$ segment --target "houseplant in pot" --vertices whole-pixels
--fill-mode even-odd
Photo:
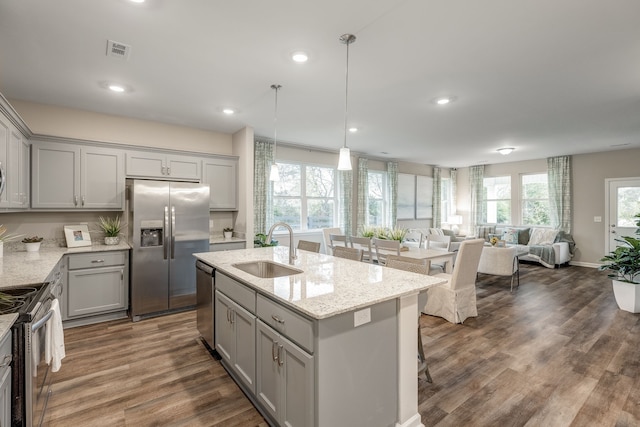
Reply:
[[[119,243],[119,236],[121,232],[123,226],[118,215],[114,218],[109,218],[99,217],[99,221],[98,225],[103,232],[105,237],[105,245],[115,245]]]
[[[600,260],[605,263],[598,269],[603,270],[608,270],[613,272],[607,276],[612,278],[615,299],[620,309],[634,313],[640,313],[640,214],[635,214],[637,228],[635,232],[636,236],[624,236],[619,239],[615,239],[622,244]]]
[[[28,252],[35,252],[39,251],[40,246],[43,239],[43,238],[36,235],[37,236],[26,237],[21,241],[25,244],[27,253]]]
[[[231,239],[233,234],[233,228],[228,227],[223,229],[224,237],[226,239]]]

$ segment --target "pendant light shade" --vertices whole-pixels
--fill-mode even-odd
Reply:
[[[276,160],[277,136],[277,121],[278,99],[278,91],[283,86],[274,84],[270,88],[275,90],[275,96],[274,119],[274,136],[273,159],[273,163],[271,166],[269,181],[280,181],[279,172]]]
[[[340,37],[340,41],[347,46],[346,62],[345,85],[345,104],[344,127],[344,141],[343,146],[340,150],[340,153],[338,165],[338,170],[352,170],[352,167],[349,148],[347,146],[347,134],[348,112],[348,98],[349,54],[349,45],[355,41],[356,37],[351,34],[345,34]]]

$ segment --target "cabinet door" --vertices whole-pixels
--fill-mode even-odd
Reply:
[[[258,319],[256,327],[256,366],[257,370],[256,375],[256,398],[262,406],[274,420],[279,420],[281,384],[277,357],[279,341],[279,335],[273,330]]]
[[[199,158],[186,156],[172,155],[168,155],[166,159],[166,167],[167,165],[166,174],[172,178],[188,179],[201,181],[201,173],[200,169],[201,161]]]
[[[124,158],[123,153],[117,150],[101,148],[102,147],[82,147],[81,152],[81,171],[82,175],[81,186],[81,207],[89,209],[123,209],[124,205],[124,193],[125,189],[124,170]]]
[[[230,320],[231,316],[232,304],[231,300],[217,290],[215,296],[215,344],[216,350],[231,366],[232,364],[234,344],[233,345],[234,337],[233,325]]]
[[[8,171],[8,194],[10,207],[15,208],[20,208],[24,207],[25,185],[22,173],[23,151],[23,138],[21,133],[12,127],[10,130],[10,142],[9,149],[10,157]]]
[[[235,370],[240,378],[251,391],[255,394],[255,327],[256,319],[254,315],[238,305],[234,303],[232,322],[235,330],[235,345],[233,365]]]
[[[33,142],[32,147],[32,208],[70,208],[75,209],[80,204],[80,149],[76,146],[65,144],[42,142]]]
[[[9,159],[9,135],[10,133],[8,121],[0,114],[0,166],[1,172],[5,180],[5,185],[7,184],[6,180],[7,176],[6,177]],[[0,207],[8,207],[9,205],[8,188],[5,187],[4,191],[0,195]]]
[[[126,175],[129,176],[154,177],[166,177],[165,155],[161,153],[145,152],[137,152],[131,151],[126,153]]]
[[[21,176],[21,185],[22,187],[21,192],[23,195],[22,205],[25,209],[29,207],[30,197],[30,147],[28,142],[25,138],[22,141]]]
[[[279,357],[284,358],[280,366],[282,378],[284,383],[281,410],[281,424],[288,426],[312,426],[314,421],[314,394],[313,380],[314,376],[313,361],[313,357],[286,339],[281,339],[282,343],[279,346]]]
[[[203,183],[210,185],[210,209],[223,210],[237,210],[238,188],[237,159],[207,159],[203,161]]]
[[[89,315],[123,309],[127,307],[127,301],[125,281],[125,266],[120,266],[77,270],[70,270],[68,274],[67,299],[67,313],[69,318]]]
[[[12,407],[11,386],[11,374],[12,370],[9,366],[0,371],[0,426],[11,426],[11,411]]]

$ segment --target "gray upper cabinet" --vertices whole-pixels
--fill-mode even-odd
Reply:
[[[5,117],[0,114],[0,167],[6,179],[6,185],[4,191],[0,197],[0,207],[4,208],[21,209],[25,209],[29,207],[29,145],[27,140],[17,128]]]
[[[210,185],[210,210],[237,210],[238,204],[238,162],[237,158],[207,158],[203,160],[203,178],[202,182]]]
[[[124,206],[124,156],[122,152],[114,149],[84,145],[44,142],[32,142],[32,208],[41,209],[113,209],[122,210]]]
[[[197,157],[168,154],[158,152],[136,151],[127,151],[126,156],[126,175],[130,177],[146,177],[170,179],[183,179],[200,181],[201,177],[201,159]]]

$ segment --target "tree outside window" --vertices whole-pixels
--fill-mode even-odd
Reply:
[[[387,177],[386,172],[378,171],[368,171],[368,215],[366,221],[366,226],[371,226],[380,227],[386,225],[386,205],[387,183],[386,181]]]
[[[334,227],[337,223],[336,176],[336,171],[332,168],[303,164],[281,163],[277,162],[280,173],[280,180],[274,183],[273,190],[274,222],[284,222],[288,224],[295,230],[313,230],[330,227]]]
[[[504,176],[500,177],[483,178],[483,196],[484,201],[483,206],[483,220],[485,223],[506,224],[511,223],[511,176]]]
[[[540,225],[547,226],[551,225],[550,214],[550,208],[548,186],[548,177],[547,173],[542,173],[538,174],[529,174],[521,176],[522,202],[522,224],[529,225]]]

